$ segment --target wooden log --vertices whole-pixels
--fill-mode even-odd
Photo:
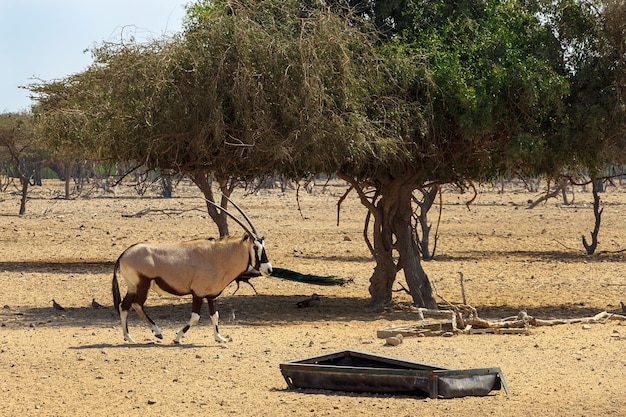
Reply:
[[[482,328],[480,329],[471,329],[466,333],[471,334],[495,334],[499,335],[510,334],[521,334],[525,335],[529,333],[527,328]]]
[[[430,321],[432,322],[417,323],[408,325],[396,326],[389,326],[377,331],[377,337],[383,339],[401,334],[404,337],[428,336],[440,334],[446,331],[452,331],[453,329],[451,321]]]
[[[465,322],[475,328],[503,328],[521,328],[525,327],[529,324],[523,320],[507,321],[489,321],[482,319],[474,319],[470,320],[466,320]]]
[[[143,209],[135,212],[129,213],[124,213],[120,216],[125,217],[131,217],[138,218],[143,216],[151,211],[151,209],[149,208],[145,208]]]
[[[599,313],[592,317],[588,317],[567,319],[551,319],[553,320],[533,319],[531,324],[535,326],[547,326],[567,324],[590,323],[598,323],[613,319],[614,320],[626,320],[626,316],[610,313],[604,311]]]

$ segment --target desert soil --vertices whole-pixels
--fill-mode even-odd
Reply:
[[[306,273],[352,278],[353,282],[342,287],[323,287],[267,277],[253,279],[258,295],[244,283],[234,296],[235,283],[228,287],[217,301],[222,318],[220,332],[233,338],[229,344],[216,344],[205,306],[200,324],[189,331],[180,346],[172,343],[175,333],[190,317],[190,298],[150,296],[145,307],[163,331],[164,341],[158,341],[134,312],[130,316],[130,332],[138,344],[124,343],[117,315],[112,309],[111,284],[113,262],[127,246],[140,241],[178,241],[217,235],[217,229],[208,218],[199,192],[190,184],[179,184],[172,199],[161,199],[151,190],[141,198],[132,187],[120,186],[115,193],[92,192],[88,198],[60,199],[62,183],[50,181],[31,190],[27,216],[18,216],[19,196],[9,190],[0,196],[0,416],[133,416],[168,415],[255,416],[436,416],[593,416],[626,414],[626,323],[615,320],[589,325],[577,324],[530,328],[528,335],[456,335],[452,337],[408,337],[398,346],[387,346],[375,333],[386,326],[417,323],[416,313],[401,309],[411,301],[405,292],[394,292],[394,306],[380,310],[370,306],[368,284],[374,264],[361,235],[366,211],[352,193],[343,204],[337,226],[337,201],[347,187],[339,182],[315,187],[312,194],[299,193],[270,190],[247,196],[239,190],[234,195],[266,238],[267,251],[273,265]],[[422,264],[443,298],[455,304],[462,301],[458,272],[464,273],[467,300],[483,318],[498,319],[514,315],[522,308],[537,319],[588,317],[602,311],[620,312],[619,300],[626,300],[625,256],[626,238],[626,187],[610,187],[602,196],[604,207],[598,255],[585,256],[580,236],[590,234],[594,224],[591,193],[576,189],[572,206],[553,199],[527,211],[527,200],[540,197],[513,183],[502,193],[485,185],[469,210],[464,203],[472,197],[449,189],[443,193],[443,211],[435,260]],[[279,369],[280,363],[350,349],[454,368],[500,367],[511,391],[492,391],[489,396],[438,400],[421,397],[288,389]],[[320,308],[296,308],[296,303],[316,292],[322,296]],[[65,307],[64,311],[52,309],[52,298]],[[151,209],[141,217],[125,217],[144,209]],[[105,307],[90,307],[93,298]]]

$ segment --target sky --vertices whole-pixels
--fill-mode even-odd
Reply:
[[[27,85],[39,79],[49,81],[81,72],[91,64],[92,58],[88,49],[105,41],[119,41],[123,35],[126,40],[131,35],[140,41],[163,36],[181,31],[184,8],[192,0],[0,0],[0,113],[28,111],[32,103],[29,97],[30,91],[18,87]]]

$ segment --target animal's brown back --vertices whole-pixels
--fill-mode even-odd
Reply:
[[[145,277],[152,279],[159,278],[167,282],[169,286],[179,294],[193,293],[199,296],[217,295],[241,273],[246,270],[249,262],[249,256],[250,240],[235,236],[229,236],[218,239],[212,240],[197,240],[175,243],[141,243],[128,248],[119,261],[122,271],[133,270]]]

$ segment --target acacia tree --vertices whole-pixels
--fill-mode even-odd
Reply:
[[[355,164],[342,166],[341,176],[352,184],[374,219],[372,231],[373,251],[377,265],[371,280],[370,292],[376,304],[389,301],[396,271],[402,269],[415,303],[422,306],[433,307],[435,303],[427,276],[421,265],[417,243],[411,233],[411,204],[412,192],[429,184],[453,183],[463,186],[467,181],[486,179],[504,167],[509,149],[515,142],[534,147],[546,140],[545,126],[558,121],[561,100],[566,91],[564,81],[541,57],[551,33],[538,22],[532,10],[527,10],[522,2],[476,1],[457,2],[437,1],[417,1],[409,11],[414,19],[412,31],[405,31],[402,43],[384,45],[384,50],[407,58],[393,69],[388,88],[369,109],[368,120],[385,121],[389,134],[372,145],[375,149],[371,158],[361,158]],[[372,195],[365,192],[368,186],[376,189]]]
[[[176,36],[143,44],[104,44],[94,50],[94,64],[85,72],[64,80],[66,101],[59,101],[53,84],[41,83],[32,87],[38,98],[37,114],[41,123],[49,128],[48,134],[73,142],[87,139],[103,158],[135,161],[139,165],[182,172],[190,176],[209,200],[214,200],[210,179],[215,178],[223,194],[228,195],[237,182],[272,176],[278,172],[291,179],[306,177],[313,172],[334,171],[339,162],[350,156],[350,147],[362,147],[366,122],[361,116],[362,99],[367,65],[373,61],[373,43],[353,25],[325,10],[300,10],[297,2],[281,3],[266,1],[247,4],[236,2],[203,3],[191,6],[185,32]],[[210,213],[223,234],[228,234],[226,217],[207,204]],[[71,126],[81,126],[78,130],[67,129],[69,119]]]
[[[63,79],[48,82],[42,81],[31,85],[30,89],[38,103],[32,107],[35,133],[41,146],[45,147],[55,161],[61,162],[60,177],[65,179],[65,198],[70,199],[70,185],[73,165],[76,160],[91,161],[100,159],[104,149],[100,139],[102,135],[103,128],[95,124],[95,119],[86,104],[95,102],[100,99],[97,93],[88,85],[92,75],[92,71],[87,71],[69,76]]]
[[[595,223],[590,244],[583,235],[582,242],[587,254],[593,254],[597,247],[602,212],[598,188],[606,174],[606,166],[623,164],[626,160],[626,2],[619,0],[582,1],[574,0],[563,0],[554,2],[546,2],[541,11],[555,38],[555,55],[551,57],[555,67],[559,69],[568,80],[570,91],[565,101],[567,118],[560,128],[552,130],[552,137],[541,154],[545,163],[537,165],[546,173],[555,176],[564,171],[578,171],[585,169],[589,172],[593,195]]]
[[[0,160],[3,160],[8,168],[7,176],[15,172],[19,178],[21,197],[20,201],[19,216],[26,213],[27,196],[30,183],[35,170],[35,165],[43,159],[43,154],[36,144],[32,124],[32,115],[27,113],[4,113],[0,115]]]
[[[593,254],[597,247],[602,211],[598,187],[606,173],[606,166],[620,164],[626,162],[626,1],[600,1],[592,7],[576,4],[582,11],[583,18],[591,22],[588,26],[589,30],[583,33],[585,42],[589,47],[579,53],[574,61],[575,68],[571,75],[572,93],[571,97],[572,121],[568,134],[574,148],[575,161],[589,169],[592,185],[594,215],[595,221],[590,243],[582,235],[582,242],[587,254]]]

